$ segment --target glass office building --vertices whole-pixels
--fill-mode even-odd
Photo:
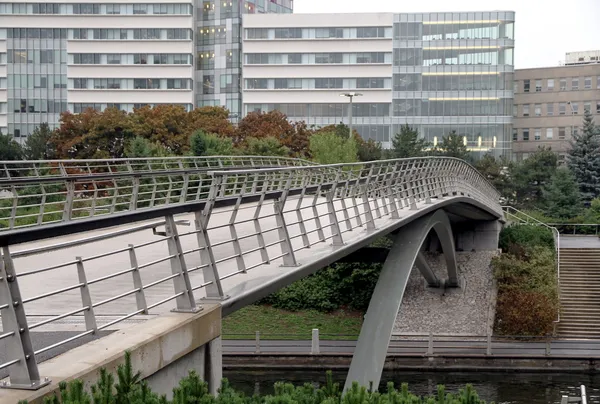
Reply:
[[[241,117],[241,90],[240,83],[242,75],[241,64],[242,30],[241,26],[243,14],[282,13],[293,13],[293,0],[196,0],[196,51],[197,55],[195,80],[196,84],[196,106],[225,106],[230,112],[231,120],[235,122]]]
[[[426,139],[435,144],[444,136],[453,131],[462,137],[468,148],[477,154],[492,152],[496,155],[510,156],[513,95],[514,49],[514,12],[483,12],[406,14],[394,14],[392,128],[395,134],[399,126],[406,123],[417,128]]]

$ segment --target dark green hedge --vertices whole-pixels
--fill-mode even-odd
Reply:
[[[503,228],[500,234],[499,245],[503,252],[508,252],[512,245],[516,245],[524,248],[541,246],[543,247],[547,247],[553,250],[554,248],[554,239],[552,231],[548,228],[543,226],[527,225],[513,225]]]

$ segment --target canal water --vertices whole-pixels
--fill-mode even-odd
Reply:
[[[383,373],[381,388],[384,390],[387,382],[392,381],[397,386],[406,381],[409,385],[409,390],[415,394],[424,396],[435,395],[438,384],[444,384],[448,392],[456,392],[468,383],[474,385],[481,399],[498,404],[535,404],[560,403],[562,395],[576,396],[579,392],[581,383],[586,386],[588,397],[588,403],[600,404],[600,375],[568,374],[515,373],[455,372],[390,372]],[[285,381],[300,385],[308,382],[325,383],[325,371],[274,371],[225,371],[223,376],[228,378],[233,387],[251,395],[258,389],[261,394],[268,394],[273,392],[273,384],[278,381]],[[345,372],[334,372],[334,380],[343,384]]]

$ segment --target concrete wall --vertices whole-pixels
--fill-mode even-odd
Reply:
[[[502,226],[499,221],[471,221],[469,222],[453,225],[453,229],[455,237],[455,246],[457,251],[495,251],[498,247],[499,236]]]
[[[132,364],[135,372],[140,371],[142,378],[147,379],[156,393],[170,394],[172,389],[189,370],[196,369],[208,381],[211,392],[215,392],[220,384],[221,374],[221,306],[216,304],[205,304],[202,311],[195,313],[172,313],[163,315],[138,325],[117,331],[110,335],[73,349],[65,353],[40,364],[39,369],[41,377],[49,377],[53,383],[36,391],[14,390],[0,389],[0,403],[15,403],[23,399],[32,404],[42,403],[45,396],[49,396],[58,390],[59,382],[79,379],[84,382],[87,389],[97,381],[99,369],[104,368],[115,375],[118,366],[124,362],[124,351],[131,351]]]

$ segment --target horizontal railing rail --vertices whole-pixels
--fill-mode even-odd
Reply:
[[[548,225],[556,228],[561,234],[566,235],[591,235],[600,236],[600,224],[598,223],[560,223],[548,223]]]
[[[448,355],[518,357],[537,357],[552,358],[579,357],[600,358],[600,343],[592,340],[557,340],[550,336],[498,336],[465,334],[403,333],[392,335],[388,349],[388,355],[416,355],[433,356]],[[323,334],[317,328],[300,334],[277,334],[256,332],[252,334],[222,334],[224,354],[302,355],[323,353],[328,354],[353,354],[359,335]]]
[[[493,218],[502,218],[498,192],[469,164],[454,158],[418,158],[335,165],[306,165],[288,160],[294,167],[251,168],[223,167],[202,174],[202,191],[191,192],[192,198],[170,200],[176,188],[164,188],[166,201],[138,212],[134,210],[71,221],[0,232],[0,306],[3,329],[0,338],[6,340],[6,360],[0,367],[8,367],[12,386],[35,388],[41,385],[35,356],[110,327],[129,319],[172,309],[191,312],[198,309],[197,297],[229,303],[241,297],[226,294],[237,282],[244,283],[248,275],[262,269],[271,277],[306,263],[314,273],[317,268],[313,256],[320,249],[323,254],[358,237],[367,237],[381,225],[388,227],[420,210],[442,201],[470,202]],[[81,322],[82,332],[54,344],[32,349],[30,330],[42,331],[69,319]],[[16,247],[17,242],[38,240],[63,234],[67,239]],[[91,192],[99,208],[100,192],[85,189],[80,192]],[[85,230],[96,230],[92,235],[76,234]],[[118,224],[136,224],[132,227],[110,227]],[[28,316],[36,315],[37,321],[30,325]],[[110,195],[112,207],[118,206],[114,195]],[[170,182],[175,178],[162,172]],[[357,229],[367,229],[363,236]],[[182,212],[188,216],[175,217]]]

